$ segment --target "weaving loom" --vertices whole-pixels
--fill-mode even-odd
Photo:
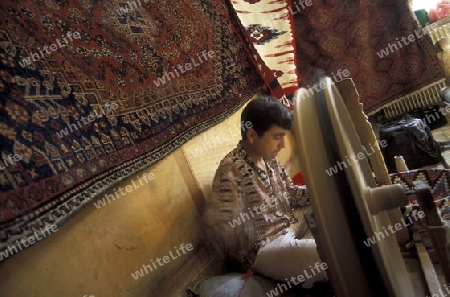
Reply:
[[[300,89],[295,95],[295,128],[298,147],[301,152],[300,162],[306,177],[306,182],[311,196],[313,215],[308,218],[311,226],[317,225],[316,238],[321,259],[328,263],[330,278],[338,296],[354,297],[352,296],[416,296],[395,236],[386,237],[369,247],[364,241],[376,232],[385,229],[399,218],[399,214],[394,210],[407,204],[405,188],[398,184],[391,185],[381,154],[358,158],[352,165],[331,176],[326,174],[326,169],[352,155],[359,155],[362,146],[366,147],[371,143],[375,143],[376,139],[367,122],[355,95],[344,91],[352,89],[352,83],[348,81],[338,90],[329,78],[322,78],[321,83],[327,84],[325,89],[310,96],[305,89]],[[428,283],[430,292],[437,292],[433,285]],[[345,103],[340,93],[346,93],[347,97]],[[444,269],[450,263],[440,263]],[[448,262],[448,256],[439,260]]]

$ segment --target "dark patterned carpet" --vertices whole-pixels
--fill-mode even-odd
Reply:
[[[275,0],[233,0],[231,5],[240,22],[240,27],[246,37],[246,42],[251,44],[249,50],[263,78],[274,96],[280,99],[284,95],[290,98],[299,87],[312,87],[319,72],[324,72],[336,82],[346,78],[352,78],[355,83],[364,111],[369,113],[392,101],[426,87],[443,79],[444,75],[436,57],[437,49],[422,30],[411,9],[408,0],[319,0],[297,1]],[[439,98],[439,94],[430,94],[425,89],[421,97],[428,98],[433,95]]]
[[[245,53],[229,22],[221,1],[180,0],[173,6],[170,1],[85,1],[17,1],[5,0],[0,3],[0,154],[5,160],[0,172],[0,250],[47,224],[61,224],[109,187],[162,159],[194,135],[225,119],[241,106],[262,86],[262,82]]]
[[[436,57],[436,49],[429,38],[423,34],[408,5],[408,0],[382,0],[378,1],[364,0],[314,0],[312,6],[300,10],[294,15],[295,23],[295,37],[297,49],[300,82],[303,86],[308,83],[314,75],[314,68],[324,69],[329,75],[335,74],[340,70],[348,70],[357,88],[365,112],[369,113],[389,102],[444,78],[443,74]],[[415,41],[411,42],[407,39],[412,33],[415,37]],[[381,58],[379,54],[382,50],[389,53]]]

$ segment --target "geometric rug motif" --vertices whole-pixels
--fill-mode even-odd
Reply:
[[[437,48],[432,43],[430,38],[424,34],[412,11],[407,0],[383,0],[377,1],[365,0],[357,1],[335,0],[314,0],[312,5],[293,15],[295,23],[295,39],[300,83],[304,86],[311,84],[317,68],[324,70],[331,77],[340,70],[347,70],[354,82],[359,94],[359,98],[365,112],[369,113],[394,100],[427,86],[444,78],[443,73],[436,56]],[[415,37],[413,42],[407,39],[412,35]],[[294,2],[291,7],[295,8]]]
[[[109,188],[161,160],[196,134],[222,121],[235,112],[264,85],[234,32],[221,0],[203,1],[182,0],[168,6],[166,1],[60,1],[23,1],[7,0],[0,2],[0,125],[0,250],[20,239],[25,239],[45,225],[53,224],[60,225]]]
[[[282,94],[272,91],[272,95],[281,100],[283,96],[291,97],[298,88],[298,79],[294,36],[293,15],[296,11],[291,10],[287,1],[283,0],[260,0],[256,1],[240,0],[231,1],[232,8],[237,17],[246,37],[246,41],[250,44],[251,55],[255,61],[262,77],[264,78],[269,89],[273,89],[273,80],[277,80],[277,82],[282,89]]]
[[[399,184],[403,186],[407,194],[408,200],[409,201],[408,205],[414,207],[418,207],[417,198],[414,189],[413,181],[423,181],[428,185],[434,200],[442,219],[450,224],[450,170],[446,169],[421,169],[419,170],[412,170],[405,172],[389,174],[392,184]]]

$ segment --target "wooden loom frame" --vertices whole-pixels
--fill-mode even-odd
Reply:
[[[335,216],[333,206],[315,203],[314,191],[320,191],[319,187],[315,186],[313,180],[307,181],[312,197],[312,204],[317,220],[313,221],[312,216],[306,217],[312,227],[316,226],[320,231],[316,232],[311,228],[318,243],[319,252],[325,261],[329,261],[331,280],[339,297],[375,296],[373,290],[378,290],[371,285],[368,276],[376,274],[375,270],[368,272],[358,261],[358,257],[350,257],[344,260],[340,258],[339,249],[335,250],[337,246],[331,246],[332,241],[336,244],[339,236],[328,231],[334,227],[320,221],[327,216]],[[399,252],[397,241],[390,239],[390,242],[381,244],[386,247],[372,250],[373,260],[369,265],[379,269],[381,274],[377,279],[384,288],[384,294],[391,297],[415,296],[402,258]],[[367,147],[377,143],[376,138],[371,126],[362,110],[362,106],[359,102],[359,98],[352,80],[348,79],[340,82],[334,92],[345,94],[343,100],[348,111],[348,116],[354,124],[357,136],[361,144]],[[385,165],[383,157],[378,149],[377,153],[368,156],[373,174],[379,184],[390,185],[389,175]],[[296,94],[296,127],[299,131],[296,136],[303,155],[302,168],[308,161],[304,155],[308,154],[303,150],[309,145],[305,144],[306,139],[314,136],[301,128],[298,114],[300,107],[305,108],[305,103],[299,104],[302,97]],[[376,213],[373,220],[378,220],[387,224],[391,221],[400,221],[401,215],[397,204],[397,209],[388,210],[395,207],[395,203],[388,207],[379,207],[383,214]],[[439,287],[434,278],[427,277],[427,270],[423,269],[431,294]],[[410,239],[405,228],[402,232],[395,233],[399,243],[406,243]],[[344,248],[360,252],[352,243],[343,242]],[[384,193],[373,194],[378,198],[371,201],[380,201],[391,194]],[[396,189],[391,187],[397,203],[401,203],[402,193],[395,193]],[[347,240],[352,240],[354,235],[344,230],[339,230]],[[391,250],[394,255],[386,262],[386,250]],[[315,100],[322,95],[319,91],[310,99]],[[331,79],[328,83],[328,93],[332,93]],[[356,284],[351,283],[352,278],[359,279],[360,283]],[[315,165],[304,169],[305,173],[312,170]],[[313,124],[314,118],[310,118],[308,125]],[[395,266],[389,264],[389,261],[396,262]],[[371,227],[366,224],[366,232]],[[314,172],[316,176],[310,178],[317,178],[318,172]],[[337,217],[344,215],[344,213],[339,213]],[[316,125],[320,126],[321,123],[316,121]],[[406,194],[403,201],[406,203]],[[384,254],[381,250],[385,249]],[[338,204],[334,205],[339,208]]]

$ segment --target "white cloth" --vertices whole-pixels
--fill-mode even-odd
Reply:
[[[245,297],[266,296],[266,293],[273,289],[277,285],[275,281],[262,277],[254,275],[249,277],[248,280],[242,279],[243,273],[231,273],[224,275],[211,277],[202,284],[198,292],[199,296],[204,297]]]
[[[288,233],[277,238],[263,247],[258,251],[253,269],[258,274],[263,275],[282,282],[290,281],[291,285],[296,284],[291,280],[293,276],[297,283],[299,275],[303,275],[305,280],[302,284],[303,288],[312,288],[315,282],[325,281],[329,279],[325,270],[315,268],[316,263],[323,263],[319,257],[314,239],[295,239],[295,234],[293,230],[288,229]]]

